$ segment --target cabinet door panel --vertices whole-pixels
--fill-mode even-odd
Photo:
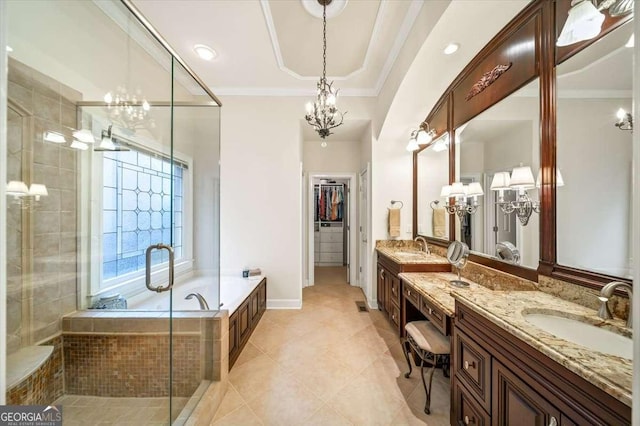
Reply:
[[[456,328],[454,335],[454,365],[456,377],[463,382],[474,394],[485,410],[490,411],[491,407],[491,355],[473,340]]]
[[[241,346],[245,341],[249,337],[251,330],[250,307],[249,300],[246,300],[238,309],[238,333]]]
[[[489,426],[491,422],[490,416],[483,410],[471,394],[458,380],[454,379],[454,399],[456,419],[455,424],[461,426],[471,425],[476,426]]]
[[[561,413],[545,399],[522,381],[498,361],[493,359],[493,408],[492,413],[493,425],[498,426],[506,425],[529,426],[537,426],[560,425]]]
[[[386,306],[385,293],[386,289],[385,282],[385,277],[387,273],[385,269],[378,264],[377,285],[377,297],[378,307],[380,311],[386,312]]]

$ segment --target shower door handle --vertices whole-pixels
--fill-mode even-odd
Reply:
[[[172,247],[168,245],[162,244],[157,244],[149,246],[146,250],[146,287],[151,291],[159,293],[167,291],[172,289],[174,282],[174,251]],[[151,285],[151,254],[153,250],[164,250],[162,249],[169,251],[169,281],[167,286],[163,287],[159,286],[155,287]]]

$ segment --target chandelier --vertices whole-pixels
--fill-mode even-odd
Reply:
[[[323,7],[323,68],[322,75],[317,84],[317,97],[315,101],[306,103],[306,113],[305,118],[308,124],[312,126],[319,135],[323,139],[332,134],[330,130],[341,125],[345,113],[341,113],[336,107],[336,103],[339,90],[332,87],[334,82],[328,83],[326,79],[326,7],[333,0],[317,0]],[[327,145],[324,141],[323,147]]]
[[[121,123],[130,128],[135,128],[144,124],[147,119],[148,112],[150,111],[150,103],[139,94],[141,93],[130,95],[124,86],[118,86],[114,93],[109,92],[104,95],[104,101],[111,118],[116,121]]]

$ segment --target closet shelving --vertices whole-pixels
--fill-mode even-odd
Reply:
[[[315,208],[314,217],[314,257],[316,266],[342,266],[346,264],[345,256],[346,252],[344,247],[345,241],[345,221],[346,211],[345,207],[346,191],[345,184],[341,183],[322,183],[314,185],[314,204]]]

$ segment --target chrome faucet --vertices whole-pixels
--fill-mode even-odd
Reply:
[[[602,289],[600,293],[599,299],[601,303],[598,313],[598,316],[603,319],[612,319],[613,317],[608,305],[608,302],[617,287],[622,287],[626,289],[629,300],[629,307],[627,323],[627,327],[632,328],[632,289],[631,285],[623,282],[614,281],[605,285]]]
[[[427,242],[425,238],[421,236],[418,236],[414,238],[414,241],[418,241],[422,243],[422,251],[423,251],[428,254],[431,254],[430,250],[429,250]]]
[[[199,293],[189,293],[185,298],[185,300],[190,300],[194,297],[198,300],[200,307],[201,310],[210,310],[209,306],[207,302],[203,296]]]

